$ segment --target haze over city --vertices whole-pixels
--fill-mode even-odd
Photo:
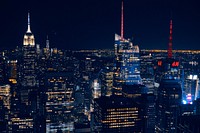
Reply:
[[[64,49],[91,49],[100,48],[102,49],[107,48],[112,49],[114,44],[114,34],[116,33],[120,34],[120,12],[121,0],[71,0],[49,1],[45,0],[41,1],[28,1],[23,0],[19,1],[0,1],[0,12],[1,18],[0,27],[1,31],[0,36],[0,45],[2,49],[10,48],[14,48],[17,46],[22,46],[23,42],[23,35],[27,27],[27,13],[30,12],[31,18],[31,29],[36,39],[36,43],[45,46],[46,35],[50,36],[49,37],[51,47],[56,47]],[[199,2],[196,0],[150,0],[142,0],[138,1],[132,0],[124,0],[124,26],[125,38],[133,38],[133,42],[139,45],[141,49],[167,49],[169,34],[169,22],[172,17],[173,21],[173,49],[193,49],[200,50],[200,40],[199,36],[200,32],[200,15]]]

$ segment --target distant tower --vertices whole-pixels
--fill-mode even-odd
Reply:
[[[47,35],[46,45],[46,47],[49,51],[49,37]]]
[[[36,44],[36,52],[38,56],[40,53],[40,45],[38,44]]]
[[[49,58],[49,57],[51,53],[50,54],[51,50],[50,52],[49,42],[49,39],[47,35],[46,44],[45,53],[47,58]]]
[[[170,20],[170,32],[169,39],[168,52],[168,58],[172,58],[172,20]]]
[[[29,92],[33,90],[34,87],[35,89],[36,83],[36,70],[35,72],[36,66],[36,51],[34,35],[32,33],[30,29],[30,15],[28,12],[28,27],[27,31],[24,36],[23,51],[22,66],[22,77],[21,77],[23,89],[21,89],[21,100],[27,104],[27,103]]]
[[[30,28],[30,15],[28,12],[28,27],[27,31],[24,36],[23,54],[23,80],[22,78],[23,82],[23,86],[28,86],[30,87],[35,86],[35,64],[36,54],[35,41],[34,36],[31,31]]]
[[[46,49],[49,50],[49,40],[47,35],[46,45]]]

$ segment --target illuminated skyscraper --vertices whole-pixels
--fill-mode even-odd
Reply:
[[[31,31],[30,28],[30,16],[28,13],[28,27],[27,31],[24,36],[23,51],[23,78],[22,78],[23,80],[22,85],[25,86],[31,87],[35,86],[36,83],[35,64],[36,66],[35,62],[36,54],[35,41],[34,36]]]
[[[184,87],[185,89],[183,95],[183,103],[186,104],[192,104],[195,99],[196,101],[198,97],[199,99],[199,80],[197,75],[190,75],[190,77],[189,75],[185,81],[185,85]]]
[[[123,33],[123,0],[122,2],[122,7],[121,14],[122,12],[121,19],[121,36],[120,36],[116,34],[115,37],[115,46],[114,44],[115,50],[115,59],[114,78],[114,88],[118,90],[120,90],[121,83],[122,84],[140,84],[142,83],[140,75],[140,64],[139,53],[139,49],[138,45],[133,45],[133,44],[129,39],[125,39]]]
[[[27,31],[24,36],[23,49],[22,69],[22,75],[21,77],[23,89],[21,91],[21,95],[22,101],[27,103],[28,96],[29,92],[33,89],[30,89],[31,87],[34,88],[36,85],[36,74],[35,70],[36,64],[36,54],[35,41],[34,36],[31,31],[30,28],[30,16],[28,13],[28,27]]]
[[[97,99],[95,99],[94,106],[94,126],[95,132],[103,133],[118,132],[143,132],[144,130],[144,119],[141,118],[144,116],[144,115],[140,106],[140,104],[139,104],[131,99],[132,98],[126,98],[122,96],[117,96],[113,95],[109,97],[107,97],[103,96]]]
[[[11,92],[10,85],[2,85],[4,86],[0,86],[0,111],[2,114],[0,116],[0,125],[6,124],[6,128],[8,128],[8,124],[10,116],[10,109],[11,99],[11,95],[10,90]],[[3,102],[1,105],[1,101]],[[0,131],[1,133],[1,129]]]
[[[94,110],[94,105],[93,107],[94,103],[94,99],[96,99],[100,97],[101,97],[101,87],[99,83],[99,80],[95,79],[92,84],[91,88],[92,90],[92,94],[90,106],[90,111],[93,112]]]
[[[172,19],[170,22],[170,32],[168,52],[168,57],[164,59],[160,60],[158,60],[157,65],[158,65],[155,78],[156,82],[160,83],[157,94],[158,94],[157,101],[157,118],[156,131],[159,132],[168,132],[173,133],[177,132],[177,120],[180,114],[180,107],[182,100],[183,77],[183,72],[181,68],[182,67],[180,61],[177,59],[173,58],[172,51]]]
[[[44,48],[44,52],[46,56],[47,60],[49,58],[50,54],[50,49],[48,36],[47,35],[46,44],[46,48]]]
[[[74,87],[73,80],[73,73],[71,72],[48,72],[46,78],[46,84],[47,88],[46,95],[47,96],[45,108],[46,108],[46,132],[48,133],[61,131],[62,130],[64,132],[68,132],[73,131],[74,127],[74,115],[72,115],[72,111],[74,107],[73,88]]]
[[[117,78],[121,80],[123,82],[121,83],[130,84],[141,84],[140,69],[139,49],[140,48],[136,45],[133,45],[131,41],[130,43],[130,40],[126,40],[126,39],[121,40],[119,36],[116,35],[115,38],[115,58],[116,64],[115,69],[118,74],[116,74]]]
[[[154,75],[154,63],[153,65],[154,57],[153,58],[152,54],[143,52],[141,56],[140,57],[141,61],[140,64],[141,76],[143,84],[149,88],[149,92],[155,93]]]
[[[113,70],[109,67],[107,67],[103,69],[100,73],[101,88],[101,92],[103,96],[110,96],[112,95],[113,81]]]

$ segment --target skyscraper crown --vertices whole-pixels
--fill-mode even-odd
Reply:
[[[35,41],[34,36],[31,31],[30,26],[30,13],[28,13],[28,27],[26,32],[24,36],[23,46],[24,45],[25,45],[28,46],[26,45],[35,46]]]

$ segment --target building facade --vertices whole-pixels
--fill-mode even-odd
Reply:
[[[176,80],[170,79],[172,80],[166,79],[164,81],[163,79],[158,89],[157,108],[157,118],[156,131],[161,132],[176,132],[177,130],[177,120],[180,114],[180,107],[182,100],[182,89],[180,83],[179,84]]]

